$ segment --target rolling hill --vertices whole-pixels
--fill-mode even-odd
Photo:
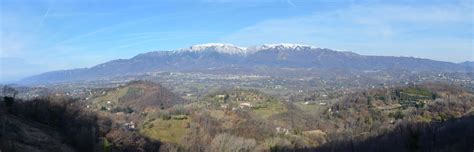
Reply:
[[[162,86],[161,85],[146,81],[133,81],[125,85],[108,91],[103,94],[91,99],[94,107],[101,110],[126,111],[140,110],[141,111],[147,108],[151,108],[162,109],[172,107],[173,105],[186,103],[186,101]]]

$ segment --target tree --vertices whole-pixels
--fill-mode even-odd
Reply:
[[[2,90],[4,98],[6,95],[6,97],[10,97],[15,98],[18,93],[19,92],[12,87],[5,85]]]
[[[13,88],[9,86],[4,86],[2,90],[3,94],[3,96],[6,108],[7,107],[12,107],[13,104],[16,96],[18,93],[18,91]]]
[[[256,144],[256,143],[255,139],[246,139],[241,137],[237,137],[226,133],[217,135],[212,141],[211,144],[211,151],[215,151],[219,152],[223,151],[230,152],[242,152],[251,151],[255,148]]]

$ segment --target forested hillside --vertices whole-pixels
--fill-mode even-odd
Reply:
[[[72,151],[190,151],[400,151],[468,151],[473,148],[474,122],[474,94],[460,86],[441,84],[427,84],[402,87],[371,89],[338,96],[331,100],[305,99],[306,101],[287,101],[261,92],[257,90],[239,89],[225,90],[211,93],[194,102],[175,97],[160,86],[146,81],[140,81],[104,91],[98,91],[86,100],[51,95],[48,97],[25,101],[8,97],[3,98],[1,103],[1,149],[5,151],[14,150],[27,151],[28,149]],[[49,143],[59,143],[48,147]]]

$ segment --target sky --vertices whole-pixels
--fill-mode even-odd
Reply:
[[[191,0],[136,0],[132,1],[110,0],[0,0],[0,82],[16,81],[24,77],[48,71],[89,67],[115,59],[127,59],[143,52],[179,49],[202,43],[229,43],[241,46],[252,46],[275,43],[292,43],[305,44],[342,51],[350,51],[365,55],[408,56],[453,62],[474,61],[474,0],[430,0],[426,1],[420,0],[369,0],[365,1],[345,0]]]

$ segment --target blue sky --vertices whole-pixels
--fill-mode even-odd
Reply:
[[[0,11],[0,27],[1,31],[0,44],[1,73],[0,82],[15,80],[30,75],[52,70],[88,67],[114,59],[132,57],[142,52],[183,48],[195,44],[217,42],[248,46],[270,43],[299,43],[368,55],[411,56],[453,62],[460,62],[474,59],[474,23],[473,1],[469,0],[454,1],[434,0],[425,1],[417,0],[378,1],[328,0],[315,1],[291,0],[201,0],[137,1],[104,0],[100,1],[84,0],[1,0]]]

